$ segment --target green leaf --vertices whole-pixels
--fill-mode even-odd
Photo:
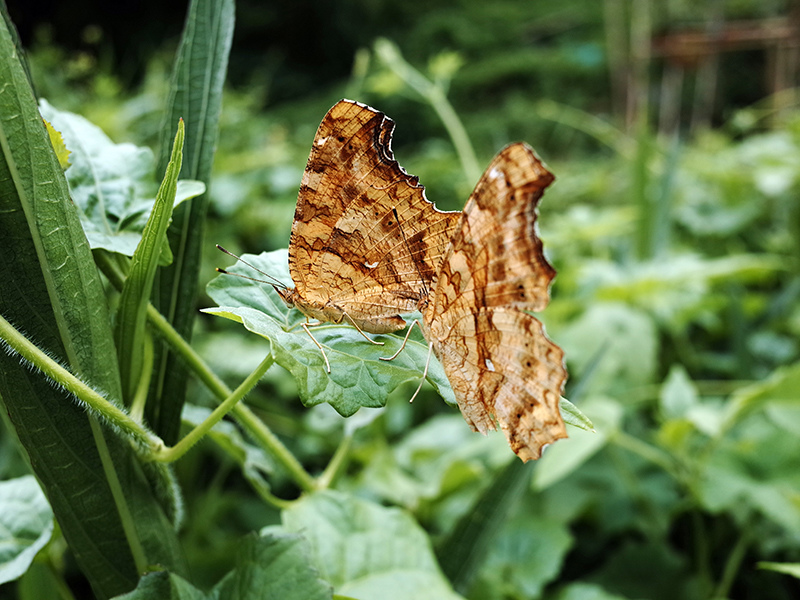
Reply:
[[[621,387],[626,388],[631,385],[648,383],[654,378],[657,362],[657,338],[655,326],[651,317],[644,312],[620,303],[599,303],[594,303],[578,318],[571,322],[569,326],[560,332],[559,341],[575,372],[580,373],[593,364],[600,348],[606,346],[602,358],[592,374],[592,390],[617,390]]]
[[[234,598],[238,600],[259,600],[263,598],[272,598],[284,600],[323,600],[332,598],[332,590],[330,584],[320,579],[317,570],[311,566],[310,552],[307,541],[299,535],[290,535],[273,532],[268,532],[259,537],[254,534],[247,536],[241,544],[237,556],[237,565],[232,576],[227,579],[220,596]],[[226,589],[236,592],[232,594],[224,594]]]
[[[162,248],[166,243],[166,233],[172,214],[177,186],[177,181],[181,166],[184,135],[183,121],[179,121],[178,129],[174,141],[172,159],[167,167],[163,181],[156,196],[155,204],[140,241],[132,259],[129,273],[124,284],[119,305],[117,321],[117,346],[125,401],[130,402],[135,395],[143,372],[146,312]]]
[[[208,187],[210,183],[212,165],[218,133],[218,125],[229,54],[233,35],[235,12],[234,0],[192,0],[189,6],[184,29],[173,69],[171,86],[162,129],[160,167],[164,170],[168,158],[172,126],[181,117],[186,124],[187,131],[182,174],[184,178],[202,181]],[[208,200],[208,195],[204,194],[177,208],[169,233],[169,245],[175,260],[171,266],[161,271],[153,297],[154,304],[183,338],[191,342],[192,326],[196,313],[196,298]],[[167,444],[175,443],[179,432],[181,411],[186,391],[186,368],[181,360],[162,346],[157,351],[156,369],[146,410],[147,420]]]
[[[659,404],[663,418],[668,419],[681,419],[687,417],[691,409],[698,405],[698,392],[682,365],[673,365],[661,389],[659,397]]]
[[[571,425],[582,430],[592,432],[594,431],[594,425],[589,417],[567,399],[561,397],[559,409],[566,424]]]
[[[534,489],[543,490],[568,476],[576,470],[604,447],[620,426],[622,421],[622,410],[618,402],[597,398],[585,401],[584,408],[597,424],[597,430],[584,430],[570,431],[568,439],[560,440],[547,448],[537,466],[533,481]]]
[[[766,380],[744,387],[735,393],[728,404],[725,417],[725,428],[729,428],[753,412],[761,409],[770,404],[782,404],[788,406],[796,405],[800,400],[800,394],[796,391],[800,390],[800,361],[790,366],[777,369]]]
[[[308,544],[300,535],[269,532],[261,536],[250,534],[238,545],[235,568],[207,594],[199,590],[179,576],[163,572],[148,574],[141,579],[135,591],[116,598],[120,600],[258,600],[266,599],[287,600],[330,600],[332,596],[330,585],[319,579],[317,572],[310,566]]]
[[[102,285],[75,208],[24,71],[15,54],[13,37],[3,20],[0,24],[0,157],[0,228],[7,253],[0,263],[0,313],[80,377],[113,398],[120,398],[120,383],[108,312]],[[48,499],[76,561],[89,580],[96,596],[105,598],[132,588],[138,579],[134,553],[142,563],[163,564],[182,571],[182,556],[172,527],[157,502],[129,443],[102,427],[64,392],[5,352],[0,352],[0,401]]]
[[[565,558],[573,543],[568,524],[543,512],[541,503],[536,503],[534,499],[527,496],[520,505],[520,510],[504,523],[479,574],[479,580],[474,590],[488,589],[510,598],[540,598],[545,585],[557,578]],[[473,592],[472,597],[483,597]]]
[[[800,563],[782,563],[762,561],[762,562],[757,563],[757,567],[762,569],[769,570],[790,575],[800,580]]]
[[[402,346],[403,335],[376,335],[371,338],[385,343],[382,347],[371,344],[349,324],[327,324],[310,328],[314,337],[325,349],[331,365],[331,373],[327,373],[323,357],[319,349],[301,327],[307,318],[300,311],[288,308],[271,286],[237,277],[222,275],[209,282],[207,292],[221,307],[204,311],[243,323],[246,328],[270,340],[273,355],[277,363],[289,371],[297,382],[303,404],[313,405],[328,401],[341,415],[350,416],[361,407],[378,407],[384,405],[388,394],[406,381],[419,381],[428,355],[428,347],[416,328],[401,354],[392,361],[380,361],[379,357],[391,355]],[[287,250],[243,256],[244,260],[280,280],[289,282]],[[455,403],[451,388],[438,361],[432,356],[427,378],[446,401]],[[252,276],[252,269],[235,265],[228,272]]]
[[[562,588],[554,600],[628,600],[628,597],[615,594],[608,592],[599,585],[583,583],[574,583]]]
[[[763,473],[776,462],[778,466],[792,463],[784,457],[777,457],[756,463],[748,456],[737,456],[732,452],[717,452],[704,470],[698,488],[698,499],[706,510],[712,513],[727,511],[737,515],[741,521],[752,522],[754,512],[760,513],[794,536],[800,534],[800,511],[797,504],[797,479],[788,465],[783,467],[788,474],[779,479],[763,480]],[[797,444],[792,440],[790,447],[796,457]]]
[[[431,550],[428,537],[412,517],[401,509],[384,507],[362,499],[327,490],[305,496],[283,512],[283,525],[286,530],[303,534],[311,544],[313,561],[323,578],[333,584],[338,594],[365,600],[456,600],[461,597],[454,593],[442,574]]]
[[[38,551],[47,544],[53,534],[53,513],[34,476],[25,476],[17,479],[0,482],[0,584],[9,582],[22,576],[30,566]]]
[[[128,593],[115,597],[115,600],[219,600],[219,594],[212,592],[208,594],[196,588],[190,583],[178,575],[162,571],[146,574],[140,579],[136,589]]]
[[[155,168],[153,155],[149,148],[138,147],[128,143],[116,144],[98,127],[79,115],[56,109],[45,100],[40,100],[40,111],[63,134],[65,144],[71,152],[72,165],[66,172],[72,199],[78,207],[82,224],[91,248],[100,248],[127,256],[132,256],[141,239],[143,229],[155,203]],[[203,194],[205,190],[204,183],[195,181],[179,181],[175,204]]]
[[[519,500],[529,485],[534,463],[523,463],[515,458],[510,461],[505,468],[499,471],[485,488],[483,493],[452,529],[450,534],[437,551],[443,571],[456,589],[463,594],[469,592],[472,581],[482,565],[498,531],[503,525],[510,511]]]

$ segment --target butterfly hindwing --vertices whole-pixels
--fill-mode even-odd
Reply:
[[[490,164],[467,203],[461,221],[441,264],[431,297],[426,300],[423,314],[424,330],[448,376],[465,419],[480,432],[500,426],[514,451],[524,460],[538,458],[544,445],[567,436],[558,405],[566,373],[561,349],[545,336],[541,323],[523,310],[542,310],[549,302],[549,284],[556,273],[542,254],[542,244],[536,232],[536,206],[545,188],[554,179],[526,144],[514,144],[504,149]]]

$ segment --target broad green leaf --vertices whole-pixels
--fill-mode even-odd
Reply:
[[[752,522],[754,510],[793,535],[800,534],[800,511],[797,500],[797,487],[800,483],[794,472],[786,470],[791,467],[799,449],[796,441],[781,444],[779,440],[772,446],[788,446],[786,450],[768,447],[769,440],[764,440],[760,452],[773,452],[762,460],[745,450],[738,456],[730,447],[727,452],[718,451],[704,468],[698,488],[698,499],[706,510],[712,513],[729,512],[737,516],[740,521]],[[765,479],[770,467],[783,474],[780,478]],[[789,457],[777,455],[776,450],[791,453]]]
[[[260,600],[264,598],[273,598],[283,600],[323,600],[332,598],[332,589],[330,584],[320,579],[318,572],[313,566],[308,542],[300,535],[270,531],[258,536],[251,534],[245,538],[238,549],[236,566],[232,575],[219,585],[221,599],[229,598],[239,600]]]
[[[332,598],[331,586],[319,578],[317,572],[310,564],[308,544],[300,535],[268,532],[261,536],[249,535],[239,544],[234,569],[208,593],[204,593],[179,576],[164,572],[148,574],[141,579],[136,590],[117,598],[117,600],[323,600]]]
[[[186,143],[182,173],[184,178],[198,180],[209,186],[217,138],[223,91],[234,27],[235,13],[235,0],[191,0],[173,70],[169,96],[161,129],[160,172],[166,168],[174,124],[180,117],[186,124]],[[153,303],[185,340],[191,341],[193,323],[197,313],[196,302],[208,199],[208,195],[204,194],[177,208],[169,232],[169,246],[175,259],[169,267],[161,270],[153,295]],[[181,411],[186,394],[187,371],[183,362],[163,345],[156,348],[156,366],[146,409],[147,421],[168,445],[175,443],[179,432]]]
[[[6,252],[0,264],[0,312],[40,346],[111,398],[120,398],[120,384],[105,295],[63,173],[55,155],[25,73],[17,59],[12,36],[3,20],[0,24],[0,166],[0,227]],[[97,597],[105,598],[132,588],[138,579],[132,545],[142,562],[183,570],[181,553],[173,529],[157,502],[129,443],[102,426],[68,395],[6,353],[0,351],[0,400],[21,445],[25,449],[76,561],[89,580]],[[135,517],[129,521],[122,513]]]
[[[64,141],[70,153],[71,166],[66,173],[72,199],[78,207],[82,224],[91,248],[100,248],[131,257],[141,239],[143,229],[155,203],[156,186],[153,182],[155,175],[154,159],[151,150],[128,143],[116,144],[98,127],[79,115],[56,109],[45,100],[40,100],[40,111],[64,137]],[[179,181],[175,204],[205,193],[205,186],[199,181]]]
[[[374,340],[384,342],[382,346],[371,344],[349,324],[327,324],[310,328],[315,339],[324,347],[331,365],[331,373],[327,373],[323,355],[301,326],[307,319],[299,310],[287,308],[277,293],[267,284],[254,282],[238,277],[222,275],[208,283],[207,292],[220,307],[204,311],[243,323],[246,328],[270,340],[275,361],[290,372],[297,382],[301,399],[308,406],[328,401],[341,415],[350,416],[361,407],[382,407],[389,393],[406,381],[420,381],[428,354],[428,346],[415,329],[404,350],[394,361],[380,361],[379,357],[391,355],[402,346],[402,334],[370,336]],[[256,256],[244,255],[244,260],[282,281],[290,282],[286,249]],[[452,390],[438,361],[432,356],[427,378],[447,402],[454,403]],[[251,269],[237,265],[227,271],[250,276],[257,275]]]
[[[465,594],[469,592],[474,578],[481,568],[499,530],[503,525],[513,507],[517,504],[529,485],[533,468],[535,463],[524,463],[514,458],[494,476],[475,503],[466,511],[437,551],[442,569],[457,591]]]
[[[322,578],[334,585],[336,593],[364,600],[456,600],[462,597],[453,592],[435,560],[427,535],[407,512],[396,508],[387,508],[360,498],[330,491],[306,495],[283,512],[283,526],[287,531],[300,533],[310,541],[312,560]]]
[[[39,550],[45,546],[50,539],[53,531],[53,513],[34,476],[25,476],[17,479],[0,482],[0,585],[18,578],[25,573]]]
[[[184,137],[183,121],[179,121],[178,130],[174,141],[172,159],[168,165],[163,181],[156,196],[156,202],[131,262],[130,270],[124,284],[119,304],[117,320],[117,346],[123,386],[123,396],[127,403],[132,401],[142,376],[145,333],[146,312],[162,248],[166,243],[166,233],[172,214],[177,186],[177,181],[181,166]]]
[[[569,525],[548,514],[543,514],[541,505],[526,497],[515,514],[503,524],[482,568],[471,597],[483,597],[473,592],[485,589],[503,592],[506,597],[529,598],[540,598],[545,586],[557,578],[567,553],[573,547],[573,538],[569,530]]]

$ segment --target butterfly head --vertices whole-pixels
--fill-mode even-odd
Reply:
[[[272,287],[290,309],[295,307],[296,303],[297,293],[295,288],[282,287],[272,284]]]

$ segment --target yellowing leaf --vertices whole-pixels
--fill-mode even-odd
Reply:
[[[70,165],[69,159],[70,151],[65,144],[61,132],[55,129],[48,120],[43,118],[51,143],[58,159],[62,170],[66,171],[66,170]]]

